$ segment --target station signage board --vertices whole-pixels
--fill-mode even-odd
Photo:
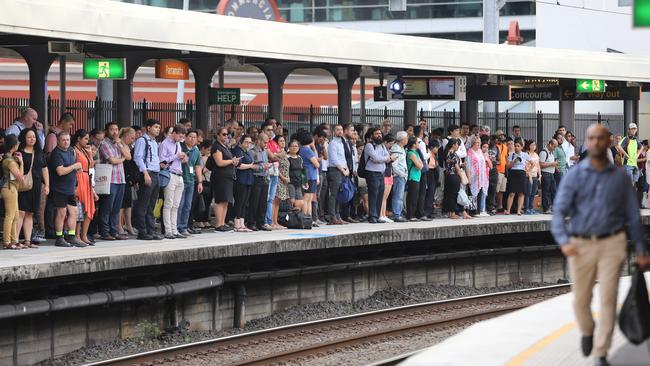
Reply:
[[[241,88],[211,88],[209,98],[211,105],[239,105],[241,101]]]
[[[548,88],[510,88],[510,100],[513,101],[556,101],[560,99],[560,93],[559,88],[555,87]]]
[[[589,92],[585,93],[577,92],[575,90],[568,88],[563,89],[561,93],[561,99],[564,100],[590,101],[603,100],[640,100],[641,87],[607,87],[607,90],[603,92]]]
[[[576,92],[584,93],[597,92],[601,93],[605,91],[605,80],[580,79],[576,79]]]
[[[126,64],[124,58],[112,58],[108,59],[92,58],[85,58],[83,62],[83,79],[126,79]]]
[[[443,77],[403,77],[404,85],[404,90],[402,94],[392,94],[392,99],[413,100],[452,100],[457,99],[457,94],[464,93],[466,84],[466,78],[460,86],[456,80],[461,77],[452,76],[445,76]]]
[[[161,79],[184,80],[189,80],[189,67],[187,63],[181,61],[175,60],[157,60],[155,63],[155,77]]]
[[[470,100],[495,101],[508,101],[510,98],[510,87],[508,86],[486,85],[488,86],[478,85],[471,86],[467,86],[467,99]]]
[[[378,86],[373,88],[373,100],[376,101],[387,101],[388,99],[388,88],[385,86]]]

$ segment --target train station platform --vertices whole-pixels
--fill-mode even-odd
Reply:
[[[259,255],[272,255],[292,252],[375,246],[382,244],[508,235],[515,234],[548,233],[550,226],[550,215],[513,216],[499,215],[486,218],[476,218],[469,220],[436,219],[429,222],[381,224],[370,224],[366,223],[320,227],[309,230],[283,230],[268,232],[236,233],[222,233],[208,232],[185,239],[153,241],[126,240],[109,242],[100,240],[96,246],[84,248],[61,248],[46,244],[37,249],[13,250],[0,250],[0,283],[45,279],[74,275],[161,265],[189,263],[199,261]],[[643,225],[650,225],[650,210],[643,210]]]
[[[569,293],[515,312],[475,324],[458,334],[407,359],[399,366],[460,366],[470,365],[493,366],[589,366],[594,364],[593,358],[584,358],[580,350],[580,334],[574,319],[572,308],[573,295]],[[608,359],[612,366],[650,366],[650,340],[636,347],[628,342],[617,325]],[[630,277],[623,277],[620,282],[618,296],[619,307],[621,306],[630,287]],[[597,285],[593,301],[596,323],[599,301]],[[650,271],[646,276],[646,281],[650,281]]]

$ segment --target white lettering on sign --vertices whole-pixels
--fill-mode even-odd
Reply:
[[[169,65],[166,65],[166,72],[168,75],[183,76],[184,72],[183,68],[177,67],[173,67]]]

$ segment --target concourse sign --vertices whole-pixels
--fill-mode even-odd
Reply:
[[[85,58],[83,64],[83,79],[126,79],[126,67],[124,58],[101,59],[97,58]]]
[[[240,88],[211,88],[209,97],[210,105],[239,105],[241,100],[241,93]]]
[[[510,93],[510,101],[554,101],[559,99],[559,88],[555,87],[551,87],[547,88],[511,88]]]
[[[592,92],[597,93],[601,93],[605,92],[605,82],[606,81],[602,80],[580,79],[576,79],[576,92],[583,93],[588,93]]]

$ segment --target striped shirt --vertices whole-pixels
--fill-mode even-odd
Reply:
[[[99,150],[100,162],[110,164],[109,158],[122,158],[122,154],[119,147],[113,140],[109,138],[105,138],[99,145]],[[111,184],[126,184],[123,163],[118,164],[112,164]]]

